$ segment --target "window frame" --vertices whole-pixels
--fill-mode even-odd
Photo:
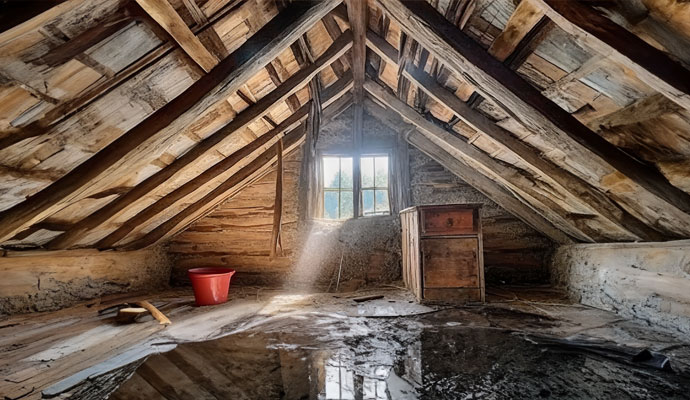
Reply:
[[[360,171],[359,177],[360,185],[359,189],[360,213],[361,213],[360,217],[366,218],[379,217],[383,217],[392,215],[391,182],[391,163],[392,157],[390,151],[375,150],[370,152],[364,152],[359,155]],[[387,186],[381,187],[376,186],[376,161],[374,160],[378,157],[386,157],[387,161]],[[361,163],[363,158],[370,158],[374,159],[373,170],[374,187],[366,187],[364,186]],[[363,198],[364,190],[374,190],[374,214],[364,215]],[[387,192],[388,204],[388,211],[384,213],[376,213],[376,190],[381,191],[385,190]]]
[[[354,156],[346,153],[324,153],[319,153],[319,179],[320,183],[319,185],[320,207],[319,214],[321,219],[332,221],[343,221],[354,218]],[[339,173],[338,188],[326,188],[324,180],[324,158],[338,158],[338,169]],[[326,192],[338,192],[338,218],[333,219],[325,217],[325,196]],[[353,166],[351,173],[353,176],[353,187],[342,189],[342,158],[348,158],[352,160]],[[353,193],[353,217],[347,218],[341,218],[341,207],[342,191]]]
[[[363,151],[357,156],[355,151],[319,150],[316,155],[318,168],[316,176],[316,190],[315,197],[316,212],[312,214],[314,219],[335,222],[343,222],[350,219],[367,218],[383,218],[393,215],[393,191],[392,187],[393,167],[393,149],[386,147],[378,147],[374,148],[369,148]],[[363,193],[361,167],[361,159],[365,157],[381,157],[386,156],[388,160],[388,186],[374,189],[375,190],[387,190],[388,196],[388,212],[384,214],[378,214],[364,215],[363,204]],[[340,181],[338,189],[325,187],[324,176],[324,159],[329,157],[346,158],[352,159],[353,166],[352,171],[353,186],[352,189],[342,189]],[[338,219],[325,218],[325,203],[324,199],[326,191],[338,191]],[[346,218],[340,218],[341,194],[342,190],[353,193],[353,213],[352,217]],[[358,211],[359,215],[354,214],[355,202],[359,203]],[[358,193],[355,193],[355,181],[359,181]],[[359,168],[355,168],[355,162],[359,163]],[[338,160],[340,169],[342,161]]]

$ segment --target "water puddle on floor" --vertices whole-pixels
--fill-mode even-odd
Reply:
[[[182,344],[170,352],[149,357],[110,398],[115,399],[488,399],[532,399],[539,398],[594,399],[674,399],[690,398],[690,380],[687,375],[633,362],[625,351],[609,345],[589,346],[587,341],[563,342],[490,326],[478,326],[456,316],[436,314],[420,317],[386,318],[357,318],[334,315],[323,315],[289,319],[280,324],[234,334],[213,341]],[[545,321],[522,321],[535,327]]]

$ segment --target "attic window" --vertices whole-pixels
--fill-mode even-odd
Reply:
[[[354,201],[359,201],[360,207],[360,216],[390,215],[389,184],[389,154],[368,154],[360,157],[360,191],[358,196],[354,196],[354,183],[353,157],[349,156],[342,156],[328,155],[321,158],[322,205],[321,214],[324,219],[337,220],[349,219],[354,217]]]
[[[353,218],[353,172],[352,157],[344,157],[326,156],[322,158],[323,184],[323,218],[328,219],[338,220]]]
[[[365,156],[361,157],[360,162],[362,201],[362,216],[386,215],[390,215],[389,194],[389,158],[386,154],[376,156]]]

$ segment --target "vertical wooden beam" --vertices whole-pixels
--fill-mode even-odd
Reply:
[[[353,154],[353,178],[354,218],[358,218],[360,214],[360,206],[361,202],[360,197],[361,188],[360,169],[360,156],[362,141],[363,109],[366,55],[367,6],[367,0],[349,0],[348,5],[348,16],[353,33],[352,64],[354,86],[353,93],[353,97],[354,103],[352,108],[353,112],[352,136]]]
[[[363,137],[363,101],[353,103],[353,180],[354,218],[358,218],[360,215],[361,195],[360,160]]]
[[[280,248],[280,252],[282,255],[281,230],[283,210],[283,181],[284,177],[283,162],[283,141],[281,137],[274,147],[276,152],[277,157],[276,178],[275,197],[273,213],[273,221],[270,252],[270,257],[273,258],[278,254],[278,248]]]
[[[364,91],[363,86],[365,79],[366,47],[367,11],[367,0],[349,0],[347,10],[351,28],[353,34],[352,65],[354,84],[354,97],[355,103],[360,103],[363,101]]]

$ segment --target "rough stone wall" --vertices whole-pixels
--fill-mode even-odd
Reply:
[[[0,314],[11,314],[36,311],[47,311],[60,309],[79,302],[109,294],[141,290],[151,291],[166,287],[169,283],[171,263],[166,249],[162,247],[155,247],[150,249],[129,252],[86,250],[73,250],[49,252],[9,252],[0,258]]]
[[[584,304],[613,311],[625,317],[643,319],[654,325],[677,330],[690,334],[690,240],[662,243],[579,244],[559,247],[554,254],[551,265],[553,283],[566,289],[573,299]]]
[[[470,203],[482,203],[482,222],[485,269],[485,278],[488,285],[505,284],[529,284],[548,283],[548,260],[554,244],[547,238],[524,223],[500,207],[481,193],[420,151],[411,147],[409,151],[410,167],[411,198],[414,205]]]

